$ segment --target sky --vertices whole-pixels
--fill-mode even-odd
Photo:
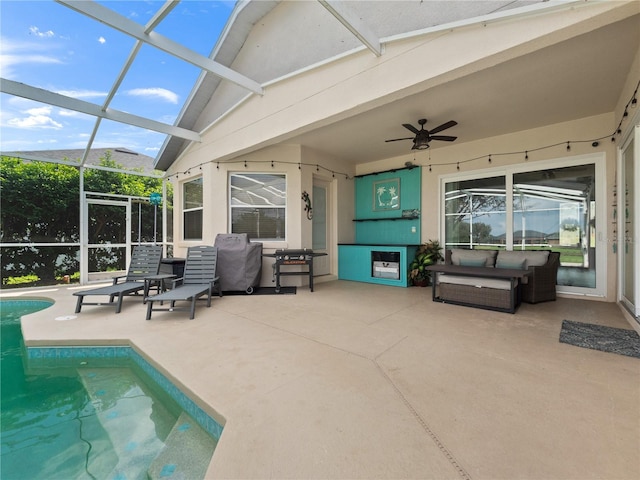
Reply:
[[[51,0],[0,0],[0,77],[62,94],[101,106],[107,97],[135,43],[133,38]],[[174,123],[200,72],[197,68],[148,45],[143,45],[109,107],[169,124]],[[6,94],[0,93],[0,152],[42,150],[85,149],[96,120],[87,115]],[[182,0],[154,31],[205,56],[209,56],[234,6],[234,1],[206,1]],[[115,122],[102,120],[92,148],[111,148],[122,147],[153,157],[158,154],[166,135]],[[149,21],[165,1],[130,1],[108,0],[96,2],[141,25]]]

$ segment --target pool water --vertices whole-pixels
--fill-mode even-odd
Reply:
[[[1,439],[0,478],[7,480],[105,479],[124,480],[155,478],[203,478],[215,447],[216,442],[139,368],[124,360],[89,359],[68,367],[29,368],[24,359],[20,317],[46,308],[52,304],[46,301],[1,301],[0,305],[1,314],[0,401],[0,427]],[[190,465],[180,465],[186,459]]]

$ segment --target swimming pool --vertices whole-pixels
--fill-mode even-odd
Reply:
[[[0,303],[1,351],[0,363],[2,388],[0,393],[1,427],[0,478],[5,480],[42,479],[103,479],[126,480],[148,478],[203,478],[221,432],[221,426],[208,416],[133,350],[128,347],[52,347],[24,348],[20,326],[20,317],[49,307],[53,302],[33,299],[8,300],[2,299]]]

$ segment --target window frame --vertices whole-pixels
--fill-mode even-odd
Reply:
[[[182,241],[203,241],[204,209],[204,181],[202,176],[183,181],[181,190],[182,196]],[[186,189],[188,185],[193,183],[198,181],[202,186],[201,191],[200,206],[189,208],[186,207],[187,200]],[[198,238],[194,237],[187,237],[187,226],[189,222],[187,220],[187,214],[192,214],[195,212],[200,212],[200,235]]]
[[[506,215],[506,250],[513,250],[514,219],[513,189],[514,191],[513,179],[516,174],[542,170],[593,164],[595,172],[595,196],[596,228],[595,235],[596,257],[596,284],[595,288],[563,285],[558,285],[558,293],[593,296],[605,298],[607,294],[608,228],[606,182],[606,153],[598,153],[588,154],[544,160],[522,164],[516,164],[473,171],[466,173],[459,172],[439,175],[438,215],[439,237],[445,246],[446,224],[446,217],[445,213],[446,203],[446,183],[505,175]]]
[[[283,211],[282,219],[284,219],[283,232],[282,238],[264,237],[256,237],[249,235],[250,240],[254,241],[274,243],[281,242],[286,242],[288,237],[287,233],[288,219],[287,215],[288,211],[288,176],[286,172],[278,171],[279,172],[267,171],[229,171],[227,181],[228,189],[228,231],[231,233],[249,233],[247,232],[234,232],[233,213],[233,209],[248,208],[247,206],[233,206],[232,179],[235,176],[251,177],[253,175],[269,175],[282,177],[285,186],[284,197],[284,204],[280,206],[278,205],[251,205],[250,208],[261,209],[278,209]]]

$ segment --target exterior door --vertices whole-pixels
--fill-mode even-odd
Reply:
[[[84,236],[87,242],[83,242],[81,268],[81,284],[93,280],[100,280],[113,277],[115,271],[122,271],[126,269],[130,259],[130,253],[127,247],[131,241],[130,232],[131,210],[130,201],[119,201],[87,199],[83,224],[85,229]]]
[[[640,235],[640,227],[639,223],[640,215],[637,208],[638,201],[637,190],[639,176],[640,154],[638,150],[638,137],[640,137],[640,126],[636,126],[633,131],[628,142],[622,149],[621,168],[621,177],[617,187],[615,213],[618,222],[616,226],[617,253],[620,258],[620,281],[621,291],[620,296],[622,303],[632,314],[636,319],[640,321],[640,271],[638,267],[640,260],[640,243],[638,239]]]
[[[330,211],[329,204],[329,192],[330,186],[329,182],[315,177],[312,194],[313,207],[312,228],[312,249],[318,253],[325,253],[328,255],[315,257],[314,262],[314,276],[329,275],[331,262],[329,245],[330,231],[329,213]]]

